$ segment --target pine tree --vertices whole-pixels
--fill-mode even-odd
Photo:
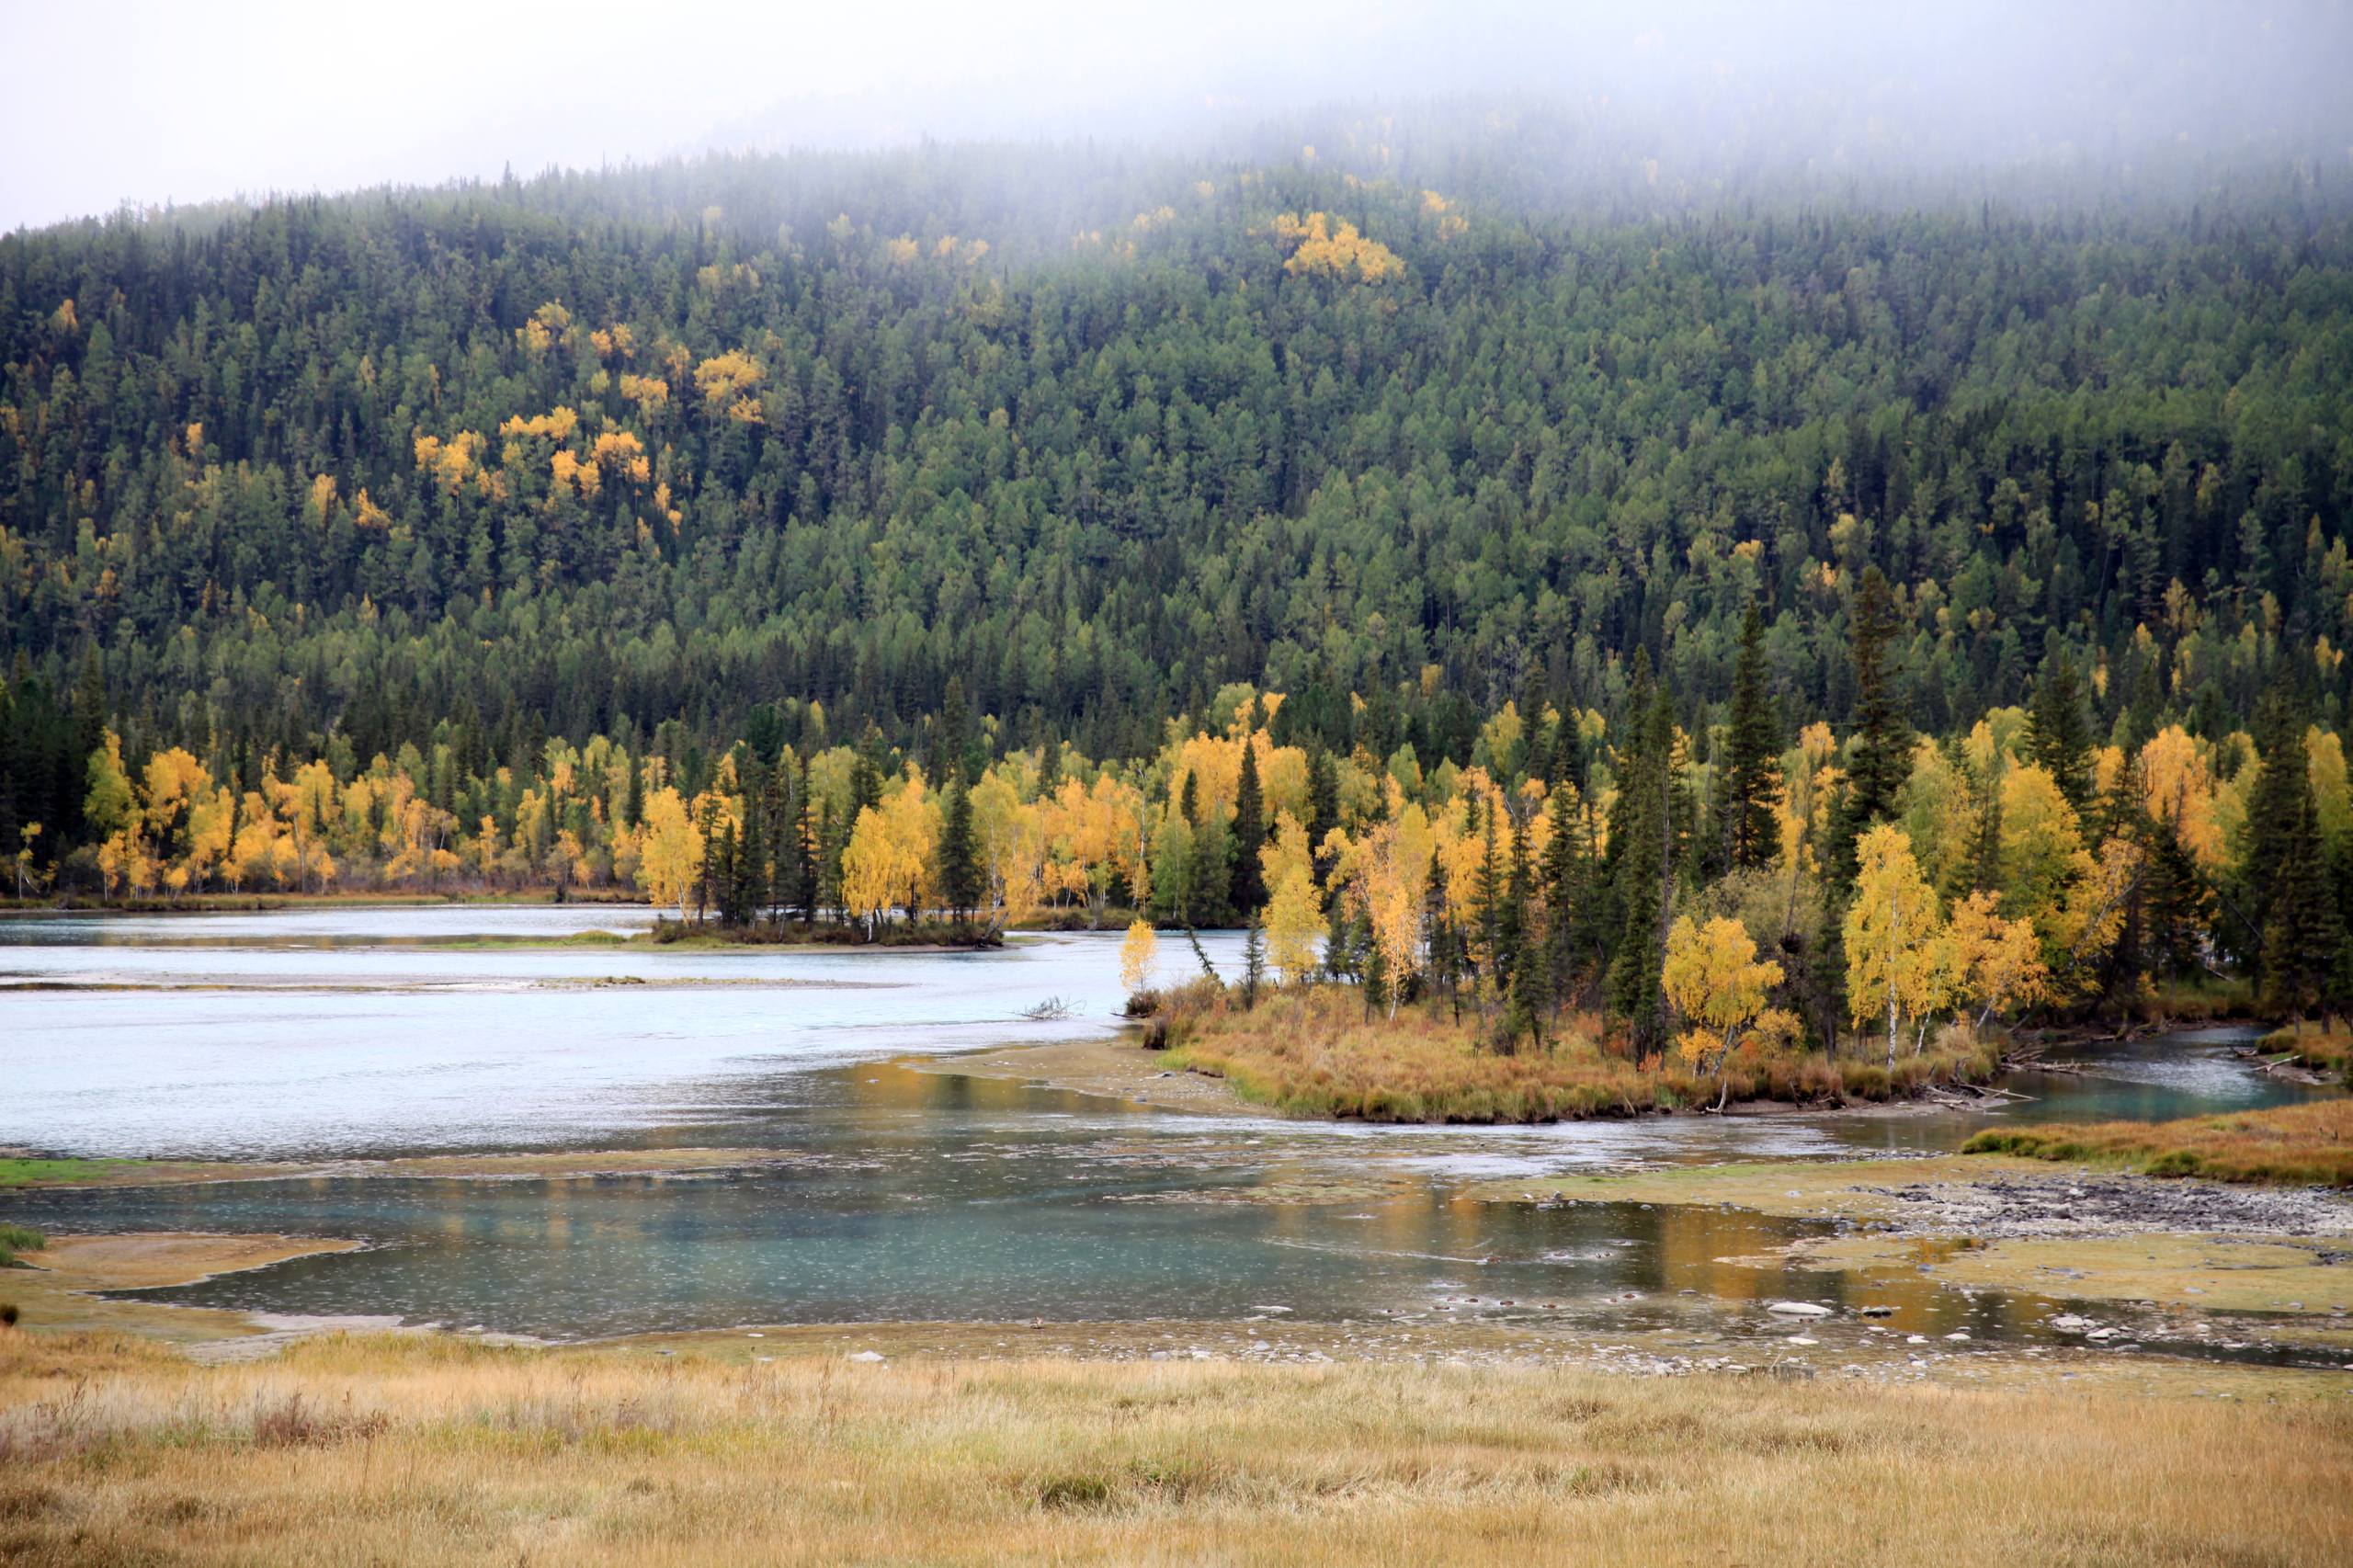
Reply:
[[[2307,781],[2292,807],[2286,839],[2288,849],[2263,941],[2262,992],[2267,1006],[2300,1017],[2336,1000],[2345,934],[2340,922],[2330,862],[2319,827],[2317,811]]]
[[[1581,795],[1586,791],[1587,784],[1583,739],[1576,712],[1565,710],[1554,729],[1552,750],[1546,771],[1547,788],[1555,790],[1563,783],[1569,784]]]
[[[750,926],[761,912],[770,878],[762,824],[765,810],[757,805],[758,796],[750,796],[740,836],[734,839],[727,923],[740,926]]]
[[[983,888],[971,801],[960,769],[949,778],[938,850],[938,885],[949,913],[959,920],[970,918],[982,902]]]
[[[947,683],[936,722],[932,762],[932,774],[944,782],[952,777],[968,777],[971,770],[969,754],[972,749],[972,726],[961,675],[951,675]]]
[[[1894,640],[1901,629],[1893,593],[1878,566],[1865,569],[1855,597],[1851,632],[1855,679],[1854,737],[1850,746],[1847,787],[1838,811],[1831,849],[1832,880],[1840,886],[1851,881],[1855,868],[1855,846],[1865,828],[1895,815],[1899,792],[1911,773],[1914,738],[1897,687]]]
[[[1540,1051],[1544,1046],[1543,1028],[1552,994],[1543,930],[1539,924],[1532,868],[1526,849],[1527,835],[1524,824],[1514,835],[1509,882],[1508,915],[1510,955],[1506,1035],[1514,1043],[1524,1035],[1532,1039]]]
[[[2050,773],[2064,797],[2080,814],[2087,812],[2093,801],[2092,735],[2082,682],[2075,661],[2063,652],[2053,652],[2047,658],[2031,697],[2026,742],[2030,759]]]
[[[1255,744],[1245,738],[1232,836],[1233,862],[1230,899],[1233,910],[1245,918],[1254,917],[1266,901],[1259,851],[1266,838],[1264,802]]]
[[[1451,919],[1442,864],[1437,850],[1433,848],[1425,882],[1425,922],[1431,983],[1448,998],[1453,1018],[1460,1020],[1460,981],[1462,966],[1460,935]]]
[[[1673,719],[1670,697],[1662,686],[1653,693],[1639,744],[1628,764],[1618,813],[1613,813],[1612,851],[1619,854],[1614,878],[1622,924],[1608,971],[1608,997],[1612,1010],[1628,1021],[1635,1056],[1642,1061],[1664,1049],[1666,1027],[1661,976],[1674,874]]]
[[[1477,968],[1483,983],[1479,988],[1483,996],[1491,994],[1499,997],[1506,979],[1503,960],[1504,898],[1503,871],[1498,857],[1494,807],[1484,808],[1481,826],[1483,836],[1482,855],[1474,875],[1472,916],[1476,924],[1479,947]]]
[[[1508,840],[1503,904],[1498,921],[1498,983],[1511,984],[1523,964],[1525,952],[1532,934],[1529,917],[1531,901],[1530,867],[1527,852],[1527,824],[1512,822],[1507,814],[1506,820]]]
[[[2144,816],[2140,835],[2145,858],[2143,889],[2144,910],[2143,949],[2147,963],[2156,974],[2170,976],[2195,972],[2199,967],[2200,935],[2206,929],[2211,901],[2195,859],[2188,854],[2173,822]]]
[[[2311,797],[2309,763],[2303,742],[2303,725],[2289,691],[2281,685],[2267,692],[2257,706],[2254,733],[2261,766],[2247,799],[2235,907],[2242,919],[2232,928],[2245,957],[2257,972],[2268,972],[2267,949],[2279,902],[2284,896],[2297,846],[2294,840],[2299,814]]]
[[[1310,754],[1306,824],[1313,849],[1313,868],[1319,883],[1328,881],[1332,868],[1331,856],[1322,847],[1329,832],[1339,824],[1336,765],[1328,750],[1319,746]]]
[[[814,925],[823,895],[821,873],[822,820],[813,810],[806,764],[795,760],[796,812],[792,847],[794,861],[793,880],[802,922]]]
[[[1773,700],[1767,688],[1761,612],[1752,599],[1744,619],[1727,729],[1723,782],[1728,861],[1733,869],[1752,869],[1770,865],[1779,848],[1778,809],[1783,797],[1780,726]]]

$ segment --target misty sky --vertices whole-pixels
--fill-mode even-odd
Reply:
[[[2304,152],[2352,158],[2353,3],[2344,0],[2250,0],[2234,6],[2160,0],[1955,0],[1934,7],[1833,0],[1782,6],[1682,0],[1653,5],[1529,4],[1523,0],[1198,0],[1141,8],[1053,0],[851,6],[578,0],[557,6],[451,0],[351,7],[226,0],[210,9],[142,0],[86,7],[0,0],[0,18],[15,63],[0,110],[10,154],[0,182],[0,230],[143,204],[441,180],[655,157],[708,145],[857,144],[928,135],[1150,135],[1219,114],[1249,117],[1335,98],[1495,90],[1572,92],[1650,112],[1852,95],[1872,119],[1996,158],[2054,143],[2119,153],[2147,143],[2286,139]]]

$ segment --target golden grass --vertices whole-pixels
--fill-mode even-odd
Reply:
[[[135,1341],[0,1335],[0,1559],[28,1563],[693,1562],[1755,1563],[2294,1562],[2318,1560],[2353,1534],[2353,1409],[2336,1396],[2244,1403],[2075,1388],[1992,1392],[1708,1379],[1635,1381],[1540,1368],[1073,1363],[859,1365],[805,1358],[747,1366],[605,1350],[535,1354],[415,1337],[314,1340],[275,1362],[199,1369]]]
[[[2287,1056],[2296,1063],[2315,1072],[2353,1078],[2353,1034],[2310,1028],[2301,1025],[2292,1025],[2266,1035],[2259,1044],[2264,1051]]]
[[[1994,1049],[1978,1045],[1900,1057],[1892,1074],[1882,1062],[1832,1060],[1823,1055],[1734,1052],[1722,1079],[1695,1075],[1678,1064],[1643,1067],[1597,1046],[1591,1020],[1571,1025],[1541,1051],[1526,1042],[1510,1056],[1481,1049],[1475,1017],[1457,1023],[1443,1007],[1423,1005],[1368,1018],[1355,988],[1318,986],[1278,991],[1246,1012],[1225,998],[1188,994],[1166,1002],[1156,1024],[1170,1042],[1173,1064],[1226,1078],[1243,1097],[1291,1113],[1393,1122],[1528,1122],[1670,1111],[1718,1100],[1830,1104],[1904,1096],[1931,1083],[1989,1079],[1997,1065]]]
[[[2128,1167],[2156,1176],[2199,1176],[2237,1181],[2353,1187],[2353,1099],[2330,1099],[2265,1110],[2202,1116],[2154,1123],[2120,1122],[1995,1129],[1979,1131],[1964,1146],[1964,1153],[2006,1153],[2046,1160],[2088,1162]]]

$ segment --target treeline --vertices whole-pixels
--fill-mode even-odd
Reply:
[[[2046,663],[2026,707],[2003,707],[1941,738],[1915,732],[1896,699],[1894,591],[1874,569],[1856,589],[1851,733],[1787,721],[1772,693],[1762,615],[1745,616],[1725,720],[1695,732],[1639,651],[1620,718],[1542,697],[1531,715],[1507,699],[1459,757],[1283,741],[1284,696],[1234,685],[1142,758],[1093,759],[1074,748],[1001,748],[954,680],[922,755],[890,748],[879,733],[813,749],[779,737],[783,718],[711,757],[639,754],[608,738],[544,741],[532,766],[469,774],[449,741],[352,766],[266,756],[252,789],[177,746],[133,758],[108,729],[87,760],[80,816],[93,836],[53,873],[113,899],[256,890],[547,888],[632,891],[688,915],[749,929],[833,923],[864,932],[938,914],[985,928],[1050,917],[1189,926],[1248,924],[1283,980],[1359,983],[1369,1010],[1421,1002],[1474,1019],[1498,1047],[1545,1042],[1568,1013],[1607,1017],[1640,1060],[1677,1046],[1702,1071],[1745,1045],[1823,1043],[1857,1026],[1918,1051],[1940,1017],[1980,1023],[2036,1009],[2059,1016],[2221,987],[2282,1015],[2336,1007],[2353,990],[2353,794],[2338,734],[2308,722],[2294,691],[2267,693],[2253,728],[2206,740],[2170,722],[2131,750],[2097,735],[2090,685],[2063,655]],[[38,893],[49,879],[29,845],[17,855],[19,889]],[[804,731],[826,722],[814,704],[794,715]]]

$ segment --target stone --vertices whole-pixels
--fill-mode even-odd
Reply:
[[[885,1361],[886,1358],[881,1353],[869,1349],[849,1354],[846,1358],[850,1362],[867,1364],[878,1364]]]
[[[1769,1312],[1786,1316],[1821,1318],[1832,1315],[1832,1309],[1816,1303],[1790,1301],[1777,1301],[1768,1303],[1766,1310]]]

